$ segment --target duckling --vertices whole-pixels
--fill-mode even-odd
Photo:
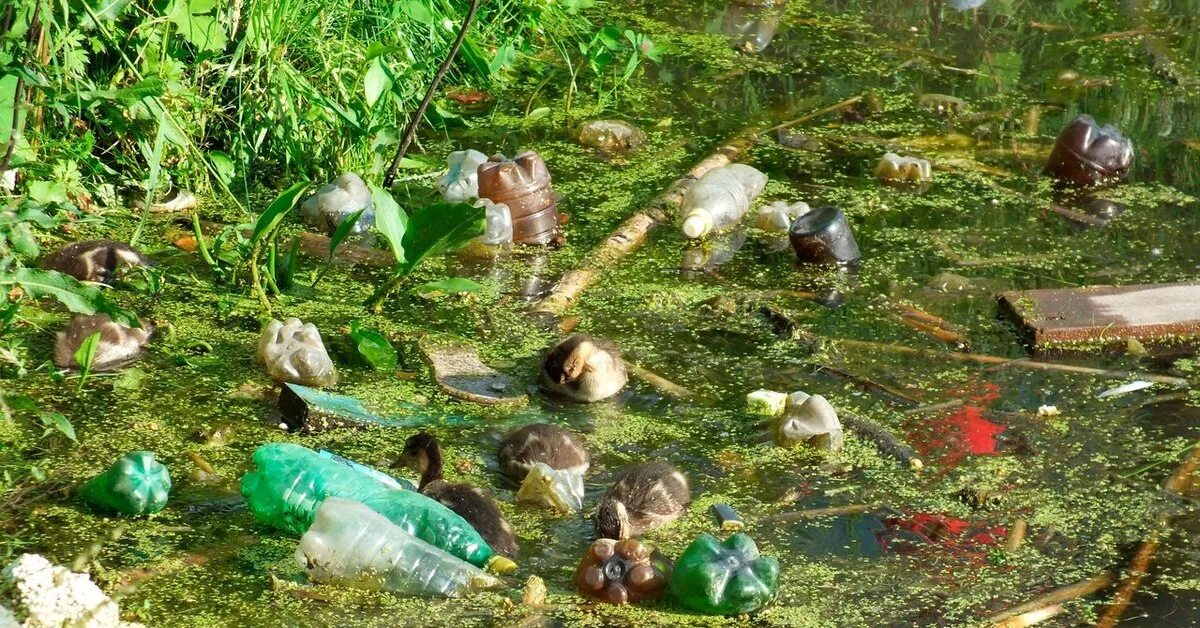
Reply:
[[[74,356],[84,341],[94,333],[100,332],[100,339],[90,369],[95,372],[116,369],[136,359],[154,331],[153,325],[147,320],[140,321],[142,328],[135,329],[113,321],[106,313],[89,316],[80,315],[73,317],[66,329],[58,333],[54,350],[54,364],[64,369],[77,367]]]
[[[515,556],[518,548],[513,529],[503,517],[494,500],[482,490],[465,484],[446,482],[443,478],[443,461],[441,448],[437,438],[422,431],[406,440],[404,453],[392,464],[392,468],[406,466],[422,473],[418,488],[419,492],[443,504],[464,518],[484,539],[496,553],[510,557]]]
[[[678,518],[684,513],[690,500],[690,490],[686,477],[671,465],[660,460],[631,466],[619,472],[612,487],[600,497],[595,516],[596,537],[621,540],[638,536]]]
[[[120,242],[104,239],[99,239],[72,243],[60,249],[46,258],[43,264],[44,268],[61,272],[72,276],[81,281],[111,283],[122,271],[135,266],[150,266],[150,261],[134,248]]]
[[[590,456],[585,444],[578,436],[569,431],[551,424],[543,423],[535,423],[520,428],[511,432],[504,437],[499,446],[497,457],[502,472],[516,483],[522,483],[532,467],[537,463],[543,463],[553,469],[562,470],[581,475],[586,473],[590,465]]]
[[[582,334],[572,334],[553,347],[544,358],[539,381],[543,389],[583,402],[593,402],[616,395],[627,383],[627,371],[618,349],[610,343]]]

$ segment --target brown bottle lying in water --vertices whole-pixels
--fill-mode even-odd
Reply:
[[[478,196],[508,205],[511,212],[514,243],[528,245],[544,245],[550,243],[558,231],[559,218],[551,185],[551,177],[543,160],[536,152],[527,151],[510,160],[501,155],[495,155],[478,168]]]
[[[1077,187],[1090,187],[1114,183],[1126,174],[1132,165],[1134,154],[1132,143],[1111,125],[1099,126],[1091,116],[1079,115],[1060,134],[1048,160],[1046,170],[1059,184]]]

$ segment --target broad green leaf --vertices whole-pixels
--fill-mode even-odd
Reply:
[[[391,88],[392,82],[389,76],[382,57],[377,57],[372,59],[367,70],[364,81],[364,91],[367,104],[372,107],[385,92]]]
[[[78,442],[75,431],[72,424],[62,413],[47,411],[40,413],[39,417],[43,425],[48,428],[47,432],[56,430],[74,442]]]
[[[22,267],[9,274],[0,274],[0,287],[16,285],[20,287],[29,297],[35,299],[48,296],[56,299],[74,313],[87,314],[105,313],[118,323],[133,327],[140,327],[140,323],[135,315],[119,307],[105,296],[100,288],[80,282],[72,276],[52,271]]]
[[[96,331],[84,339],[80,346],[76,351],[73,357],[76,364],[81,369],[81,376],[79,384],[80,390],[90,374],[91,370],[100,341],[101,337],[101,331]]]
[[[120,375],[113,379],[112,384],[114,391],[130,392],[140,389],[150,380],[149,374],[141,368],[132,368],[123,371]]]
[[[209,151],[208,156],[214,169],[222,182],[229,184],[233,179],[235,175],[235,164],[228,154],[221,151]]]
[[[204,51],[219,52],[223,50],[228,42],[226,34],[214,15],[202,15],[212,10],[216,4],[209,0],[194,0],[190,3],[184,0],[173,0],[166,10],[166,17],[178,28],[177,33],[186,40]]]
[[[424,25],[430,25],[434,23],[433,15],[421,0],[403,0],[401,3],[401,10],[414,21]]]
[[[398,364],[398,354],[387,338],[377,331],[361,327],[357,319],[350,322],[350,337],[356,344],[358,351],[365,361],[378,371],[394,371]]]
[[[546,117],[550,115],[551,111],[551,107],[540,107],[531,111],[525,118],[529,121],[535,121]]]
[[[264,237],[275,229],[290,210],[295,207],[302,195],[309,187],[309,182],[300,182],[294,184],[278,196],[257,219],[250,239],[251,243],[256,244]]]
[[[39,204],[47,204],[56,202],[63,203],[69,203],[65,186],[62,182],[50,181],[33,181],[28,183],[28,197],[35,202]]]
[[[166,83],[160,78],[155,77],[142,80],[132,86],[115,91],[115,99],[119,101],[126,106],[132,106],[145,98],[149,98],[162,96],[166,91]]]
[[[429,282],[416,286],[413,291],[421,294],[436,293],[450,294],[461,293],[474,293],[482,290],[483,286],[472,280],[465,278],[454,277],[438,281]]]
[[[347,236],[351,233],[363,214],[369,208],[365,207],[347,216],[340,221],[331,237],[329,245],[329,256],[332,258],[336,250]]]
[[[411,272],[425,257],[447,251],[457,250],[484,232],[484,209],[467,203],[437,203],[419,211],[409,218],[403,241],[403,249],[407,257],[401,268],[402,272]]]
[[[397,266],[403,265],[407,261],[404,240],[407,230],[408,216],[399,206],[389,192],[375,185],[370,185],[376,217],[376,227],[387,239],[395,256]]]

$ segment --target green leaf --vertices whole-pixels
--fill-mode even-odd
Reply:
[[[546,117],[550,115],[551,111],[551,107],[540,107],[531,111],[526,117],[526,121],[535,121]]]
[[[398,267],[407,261],[404,240],[407,230],[408,216],[399,206],[389,192],[375,185],[370,185],[376,216],[376,227],[387,239],[392,249]]]
[[[275,230],[284,217],[298,202],[301,196],[309,187],[309,182],[300,182],[293,185],[278,196],[257,219],[250,240],[252,244],[256,244],[264,237]]]
[[[50,181],[30,181],[27,187],[28,193],[28,197],[36,203],[41,204],[47,204],[56,202],[61,203],[68,203],[69,201],[66,192],[66,187],[62,182]]]
[[[336,250],[347,236],[351,233],[363,214],[369,208],[365,207],[344,218],[340,221],[331,237],[329,245],[329,256],[332,258]]]
[[[413,291],[421,294],[436,293],[448,294],[463,293],[474,293],[482,290],[483,286],[472,280],[465,278],[454,277],[445,279],[439,281],[429,282],[416,286]]]
[[[365,98],[368,106],[373,107],[380,97],[392,87],[392,81],[389,76],[382,57],[375,57],[371,61],[366,73],[364,81],[364,88]]]
[[[75,431],[71,422],[62,414],[57,412],[46,411],[40,413],[39,417],[42,423],[47,429],[47,434],[51,431],[58,431],[74,442],[78,442]]]
[[[146,98],[158,97],[164,95],[166,91],[166,83],[160,78],[155,77],[153,78],[144,79],[133,85],[116,91],[114,98],[127,107],[131,106]]]
[[[209,159],[212,164],[214,169],[221,181],[228,185],[233,179],[235,175],[235,165],[231,157],[227,154],[221,151],[209,151],[208,154]]]
[[[394,371],[398,364],[398,354],[387,338],[377,331],[361,327],[357,320],[352,320],[350,324],[350,337],[355,342],[359,353],[364,359],[369,364],[377,371]]]
[[[166,17],[178,28],[177,33],[186,40],[204,51],[219,52],[225,48],[228,42],[226,35],[215,16],[203,14],[213,10],[215,3],[210,0],[174,0],[167,8]]]
[[[85,338],[76,351],[73,357],[77,365],[81,371],[81,378],[79,384],[80,390],[89,376],[101,338],[101,331],[96,331]]]
[[[401,267],[401,271],[405,273],[410,272],[427,256],[447,251],[457,250],[484,232],[485,210],[467,203],[437,203],[417,212],[409,218],[403,241],[403,250],[407,256]]]
[[[404,0],[400,5],[403,12],[414,21],[424,25],[430,25],[434,23],[433,15],[429,9],[424,3],[419,0]]]
[[[0,286],[18,286],[31,298],[35,299],[48,296],[56,299],[74,313],[87,314],[105,313],[118,323],[133,327],[140,327],[140,323],[134,314],[122,309],[106,297],[100,288],[80,282],[72,276],[58,272],[22,267],[9,274],[0,274]]]

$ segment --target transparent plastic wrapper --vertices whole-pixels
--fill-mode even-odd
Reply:
[[[811,207],[807,203],[800,201],[790,204],[783,201],[777,201],[760,208],[757,215],[756,227],[765,231],[783,233],[787,232],[795,219],[811,211]]]
[[[370,508],[356,501],[330,496],[317,509],[313,523],[301,538],[295,555],[298,564],[306,570],[310,579],[316,582],[376,590],[380,589],[404,595],[418,595],[456,597],[467,592],[499,586],[499,580],[480,569],[416,537]]]
[[[337,372],[323,344],[320,333],[312,323],[306,324],[296,318],[290,318],[285,321],[272,320],[264,328],[258,343],[258,358],[266,367],[268,372],[276,381],[293,383],[320,388],[334,385],[337,381]]]
[[[569,470],[554,469],[544,463],[538,462],[531,466],[516,495],[518,502],[554,508],[564,513],[579,512],[582,508],[584,494],[583,475]]]
[[[301,204],[301,214],[305,223],[327,233],[332,233],[343,219],[362,209],[366,209],[353,228],[351,233],[363,233],[369,231],[374,225],[374,207],[370,190],[356,173],[344,173],[332,183],[321,187]]]
[[[100,509],[128,516],[138,516],[150,514],[160,511],[166,506],[172,485],[168,470],[165,466],[156,461],[153,453],[146,451],[134,451],[120,458],[104,472],[88,482],[81,491],[86,501]]]
[[[511,211],[505,203],[496,203],[488,199],[478,199],[474,205],[485,208],[485,233],[478,238],[480,243],[490,246],[503,246],[513,243],[513,227]]]
[[[764,188],[768,180],[766,175],[752,167],[742,164],[732,164],[719,168],[713,169],[700,178],[685,195],[682,206],[684,220],[682,233],[689,238],[700,238],[715,230],[725,229],[735,224],[748,209],[752,201]]]
[[[843,447],[844,433],[836,411],[826,399],[819,395],[809,396],[803,393],[793,393],[790,397],[783,413],[772,422],[771,433],[776,444],[782,447],[793,447],[801,443],[807,443],[819,449],[835,452]]]
[[[464,202],[470,199],[479,197],[478,184],[478,167],[488,161],[488,156],[476,150],[470,149],[450,153],[447,158],[448,171],[437,180],[437,188],[442,194],[444,199],[449,202]]]
[[[311,524],[318,507],[327,498],[340,497],[354,500],[368,506],[407,532],[476,566],[486,566],[494,553],[474,528],[460,516],[442,504],[417,492],[394,489],[374,478],[301,446],[288,443],[270,443],[259,447],[252,456],[255,468],[242,478],[241,491],[252,513],[258,521],[295,534],[302,534]]]

